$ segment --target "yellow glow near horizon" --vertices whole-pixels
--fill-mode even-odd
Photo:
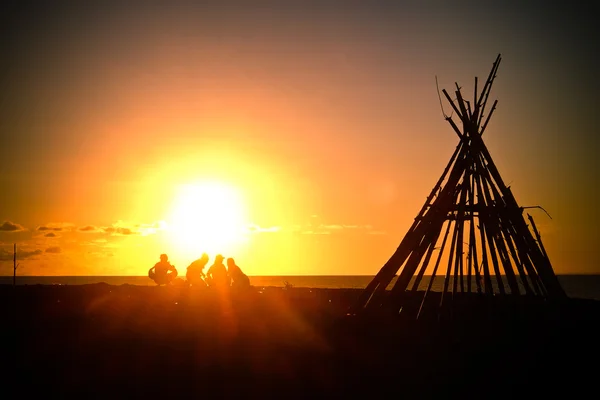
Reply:
[[[172,204],[167,222],[168,226],[169,238],[173,242],[173,246],[180,255],[191,259],[199,257],[202,252],[206,252],[212,257],[218,253],[233,253],[244,239],[244,234],[247,224],[246,206],[243,196],[236,188],[221,182],[203,182],[195,184],[181,185]]]

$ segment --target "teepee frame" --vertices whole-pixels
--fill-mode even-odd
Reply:
[[[509,187],[505,185],[482,139],[483,134],[497,105],[497,99],[485,116],[488,99],[501,59],[499,54],[481,92],[478,94],[476,76],[473,102],[466,101],[457,83],[454,101],[444,88],[442,92],[462,124],[462,131],[450,116],[445,118],[459,138],[459,143],[442,175],[434,187],[421,210],[395,252],[361,294],[354,308],[354,312],[386,306],[400,312],[411,294],[421,294],[420,307],[412,308],[418,317],[436,276],[445,268],[443,287],[439,305],[448,297],[468,293],[493,296],[524,295],[561,298],[566,296],[553,270],[532,217],[528,214],[533,230],[533,235],[523,216],[523,207],[519,207]],[[390,291],[386,290],[398,272],[397,280]],[[426,289],[426,269],[431,274]],[[428,270],[431,260],[435,258],[435,264]]]

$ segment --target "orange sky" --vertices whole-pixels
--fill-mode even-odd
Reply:
[[[484,81],[498,52],[504,57],[491,95],[500,102],[484,138],[503,177],[521,205],[541,205],[551,214],[531,210],[557,273],[600,273],[600,252],[597,245],[598,209],[597,125],[595,118],[598,59],[589,10],[503,4],[502,9],[478,2],[478,8],[443,5],[409,6],[401,2],[302,2],[290,2],[285,6],[234,6],[147,6],[80,5],[76,8],[56,5],[49,9],[6,9],[11,21],[2,27],[2,51],[9,62],[0,82],[0,126],[2,141],[0,162],[0,274],[12,274],[12,242],[20,246],[21,275],[144,275],[164,251],[181,271],[205,250],[203,243],[181,245],[175,242],[169,219],[181,186],[210,180],[232,188],[241,196],[244,215],[235,243],[222,248],[250,275],[375,274],[396,248],[450,158],[458,139],[442,116],[435,87],[436,74],[442,88],[453,89],[455,80],[470,94],[474,75]]]

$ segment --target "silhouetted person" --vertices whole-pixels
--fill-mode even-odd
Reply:
[[[228,273],[233,282],[232,283],[232,287],[239,288],[245,288],[250,286],[250,282],[248,276],[244,274],[233,258],[228,258],[227,261]]]
[[[207,254],[203,253],[201,257],[193,262],[187,267],[186,278],[188,282],[191,286],[198,286],[202,287],[206,286],[206,282],[204,280],[205,275],[203,271],[204,268],[208,262],[209,258]]]
[[[223,263],[224,257],[219,253],[215,258],[214,262],[208,270],[206,276],[207,274],[207,282],[209,286],[222,287],[226,287],[230,286],[230,279],[226,268]]]
[[[166,254],[161,254],[159,262],[155,264],[155,266],[150,269],[148,275],[157,285],[168,284],[174,279],[176,278],[178,273],[175,266],[171,265]]]

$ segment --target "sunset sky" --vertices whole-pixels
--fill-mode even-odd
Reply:
[[[500,103],[483,137],[505,181],[523,206],[542,205],[553,218],[538,210],[528,210],[535,218],[556,273],[600,273],[598,131],[599,60],[597,11],[591,3],[552,5],[548,2],[331,1],[223,2],[174,2],[50,2],[42,7],[1,5],[2,73],[0,77],[0,275],[12,274],[12,244],[17,242],[21,275],[144,275],[164,252],[181,271],[204,251],[233,256],[248,275],[374,275],[397,247],[453,153],[458,139],[442,115],[435,84],[453,91],[457,81],[470,96],[474,77],[485,80],[498,53],[503,57],[491,96]]]

